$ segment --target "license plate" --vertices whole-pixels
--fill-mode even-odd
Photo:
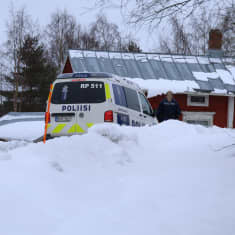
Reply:
[[[68,116],[62,115],[64,116],[55,116],[55,121],[58,122],[68,122],[72,120],[72,116]]]

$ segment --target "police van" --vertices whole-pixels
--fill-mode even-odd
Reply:
[[[51,100],[50,106],[50,110],[46,112],[49,120],[47,134],[48,137],[52,137],[86,133],[89,128],[98,123],[109,122],[117,123],[123,125],[139,126],[156,124],[156,120],[152,108],[142,90],[134,83],[118,76],[106,73],[69,73],[59,75],[53,84]]]

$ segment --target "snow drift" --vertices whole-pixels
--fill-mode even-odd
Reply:
[[[177,121],[168,121],[153,127],[131,128],[108,124],[93,126],[87,135],[57,138],[49,141],[45,144],[7,143],[0,143],[0,183],[1,187],[0,200],[1,204],[0,217],[0,234],[9,235],[65,235],[70,234],[135,235],[178,234],[233,235],[235,230],[235,150],[233,146],[227,147],[235,142],[235,131],[216,127],[210,128],[191,125]]]

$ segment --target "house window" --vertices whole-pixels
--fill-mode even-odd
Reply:
[[[209,96],[207,95],[188,95],[187,98],[187,105],[190,106],[207,106],[205,107],[209,106]]]
[[[205,126],[212,126],[213,124],[213,123],[215,112],[182,112],[183,116],[183,121],[184,121],[191,124],[197,124]]]
[[[192,124],[196,124],[206,126],[210,126],[210,121],[208,120],[186,120],[187,123]]]

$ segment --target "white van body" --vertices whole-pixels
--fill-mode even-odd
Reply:
[[[111,122],[117,123],[121,125],[141,126],[146,125],[153,125],[157,123],[156,119],[154,116],[152,108],[142,90],[135,83],[112,74],[102,73],[75,73],[71,74],[60,74],[53,84],[52,95],[49,114],[50,118],[47,133],[48,137],[64,136],[76,134],[82,134],[87,132],[88,128],[98,123]]]

